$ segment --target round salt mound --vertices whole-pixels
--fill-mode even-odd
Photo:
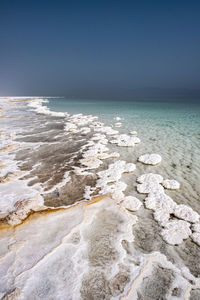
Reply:
[[[137,182],[141,183],[145,183],[147,182],[152,183],[150,182],[157,183],[162,183],[163,179],[163,177],[161,175],[152,173],[146,173],[148,174],[144,174],[140,176],[137,178]]]
[[[127,196],[123,202],[122,206],[123,204],[123,208],[124,207],[128,210],[132,211],[136,211],[139,210],[140,206],[141,208],[142,202],[140,200],[135,197],[131,196]]]
[[[164,180],[162,184],[164,187],[164,188],[169,189],[179,189],[180,187],[180,183],[175,180],[171,180],[165,179],[167,180]]]
[[[155,165],[161,162],[162,158],[159,154],[145,154],[141,156],[138,159],[138,161],[142,162],[142,163],[151,165]]]

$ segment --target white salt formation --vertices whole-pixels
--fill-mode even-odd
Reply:
[[[114,163],[109,165],[108,169],[97,173],[99,178],[99,179],[97,182],[97,187],[101,187],[107,184],[108,183],[117,181],[121,179],[122,174],[127,172],[128,173],[133,172],[136,168],[135,164],[129,163],[124,162],[126,161],[117,161]]]
[[[193,233],[192,233],[191,237],[194,242],[199,246],[200,246],[200,232],[195,232]]]
[[[164,189],[159,183],[149,182],[145,182],[141,184],[138,184],[137,187],[137,191],[140,193],[146,193],[146,194],[158,192],[156,193],[164,193]]]
[[[169,189],[179,189],[180,187],[180,183],[175,180],[171,180],[167,179],[163,181],[162,184],[164,187],[164,188]]]
[[[192,229],[193,231],[198,232],[200,233],[200,223],[197,223],[192,225]]]
[[[174,213],[174,210],[176,206],[176,203],[167,195],[163,193],[159,193],[155,192],[157,193],[150,193],[146,199],[145,198],[145,203],[146,207],[155,211],[160,210],[162,210],[170,214]]]
[[[110,143],[116,144],[121,147],[133,147],[137,144],[140,143],[140,139],[137,137],[132,136],[132,137],[125,134],[122,134],[117,136],[116,135],[115,139],[110,141]]]
[[[122,206],[131,211],[135,211],[140,210],[138,209],[142,206],[142,202],[138,199],[136,197],[130,196],[125,197],[125,200],[123,201]]]
[[[161,234],[164,240],[168,243],[174,245],[178,245],[182,243],[184,239],[187,239],[191,234],[190,225],[188,222],[180,220],[172,220],[174,221],[170,221],[165,224],[165,228],[161,231]]]
[[[130,134],[134,136],[138,135],[137,134],[137,131],[131,131]]]
[[[113,129],[112,127],[108,126],[103,126],[105,127],[94,128],[94,131],[104,133],[108,135],[115,135],[119,133],[118,131]]]
[[[132,172],[136,169],[135,165],[131,163],[127,163],[124,161],[117,161],[114,163],[109,165],[108,169],[97,173],[99,179],[97,180],[96,187],[101,189],[99,194],[110,194],[112,198],[117,200],[121,200],[125,197],[123,193],[125,190],[127,186],[124,182],[119,182],[123,173],[128,173]]]
[[[163,182],[163,177],[161,175],[152,173],[146,173],[148,174],[144,174],[140,176],[137,178],[137,182],[142,183],[156,183],[158,184]]]
[[[40,185],[36,178],[42,174],[36,168],[44,162],[45,148],[39,132],[35,135],[37,147],[42,149],[41,154],[37,150],[33,156],[33,178],[18,180],[17,163],[7,149],[3,155],[0,147],[0,217],[5,218],[9,225],[1,224],[0,237],[0,298],[21,300],[32,299],[125,299],[129,300],[141,298],[148,299],[199,299],[199,289],[200,285],[199,270],[200,223],[198,214],[191,208],[182,204],[178,205],[164,192],[164,188],[176,190],[178,183],[172,180],[163,180],[162,175],[151,173],[143,174],[137,178],[137,192],[149,194],[145,201],[145,207],[153,211],[153,217],[161,227],[161,235],[164,241],[161,240],[156,226],[139,199],[130,195],[132,190],[126,183],[135,181],[134,175],[125,182],[121,181],[124,173],[134,172],[136,168],[135,164],[120,160],[107,164],[103,163],[103,159],[119,157],[119,153],[109,151],[107,136],[119,133],[111,127],[97,121],[95,116],[78,114],[70,116],[65,113],[54,113],[41,104],[48,102],[44,99],[32,99],[29,106],[42,116],[30,113],[31,118],[27,124],[41,119],[45,127],[49,123],[47,140],[50,145],[52,132],[53,142],[50,149],[57,157],[56,146],[60,141],[53,138],[57,135],[57,127],[62,128],[58,135],[66,138],[74,157],[65,156],[65,149],[61,148],[60,162],[64,169],[61,176],[55,179],[54,185],[50,185],[47,191],[43,189],[53,177]],[[131,147],[140,141],[132,131],[132,136],[121,134],[112,138],[111,143]],[[12,132],[6,131],[6,136],[0,130],[0,139],[8,149],[12,149]],[[71,200],[71,192],[78,191],[82,181],[80,202],[65,202],[65,196]],[[28,138],[28,142],[17,143],[23,156],[22,166],[26,167],[22,143],[29,149],[35,145]],[[148,154],[147,164],[159,163],[157,154]],[[19,120],[17,106],[21,104],[21,97],[17,105],[13,99],[14,114],[18,116],[14,123],[14,130]],[[38,154],[42,156],[42,163],[34,162]],[[192,239],[179,247],[172,247],[180,244],[189,237]],[[45,199],[46,195],[54,200],[47,205]],[[59,175],[59,170],[52,157],[52,164]],[[48,164],[44,166],[45,173],[44,179],[49,171]],[[53,123],[55,119],[48,116],[63,116]],[[19,223],[27,217],[27,221],[15,227]],[[8,119],[9,124],[13,122],[14,117]],[[1,169],[3,163],[10,166]],[[7,182],[1,177],[7,174]],[[11,98],[4,101],[10,105]],[[23,114],[24,123],[28,114]],[[33,186],[26,185],[33,180]],[[29,171],[20,174],[27,176]],[[125,195],[126,188],[130,196]],[[123,157],[126,151],[121,150]],[[0,115],[1,113],[1,97],[0,99]],[[10,176],[9,170],[14,170]],[[55,202],[57,206],[49,205]],[[135,152],[131,148],[128,152]],[[173,246],[166,246],[165,242]],[[167,253],[168,259],[163,253]],[[19,137],[16,127],[17,138]]]
[[[138,159],[138,161],[142,162],[142,163],[151,165],[155,165],[161,162],[162,159],[160,155],[158,154],[147,154],[140,156]]]
[[[121,127],[122,125],[122,123],[120,122],[118,122],[113,125],[116,127]]]
[[[46,99],[41,99],[37,98],[39,99],[35,99],[29,103],[28,104],[29,107],[34,108],[35,111],[40,114],[44,114],[58,117],[63,117],[68,116],[68,113],[58,112],[51,111],[47,106],[42,105],[42,103],[48,103],[48,100]]]
[[[198,213],[197,213],[191,208],[185,205],[181,204],[182,205],[177,205],[174,211],[174,215],[178,218],[179,218],[192,223],[196,223],[199,222],[199,217]]]

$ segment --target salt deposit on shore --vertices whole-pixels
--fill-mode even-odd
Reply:
[[[1,134],[0,161],[0,203],[0,242],[2,246],[0,250],[0,299],[7,299],[69,299],[140,299],[191,299],[194,292],[198,295],[200,284],[199,248],[200,244],[200,230],[199,215],[194,208],[176,201],[175,194],[181,192],[182,184],[160,171],[159,166],[163,164],[160,154],[138,154],[138,161],[131,156],[140,146],[140,138],[136,137],[137,132],[121,133],[120,130],[124,130],[121,122],[116,123],[119,131],[112,128],[114,124],[106,125],[97,120],[96,116],[79,114],[71,115],[64,112],[53,112],[46,105],[49,100],[42,98],[9,98],[0,100],[1,125],[4,130]],[[14,108],[16,116],[8,119]],[[120,121],[122,117],[116,117],[115,121]],[[124,150],[129,154],[125,158]],[[23,121],[18,117],[24,115]]]

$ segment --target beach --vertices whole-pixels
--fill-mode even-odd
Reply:
[[[158,103],[128,103],[123,104],[116,102],[96,102],[45,97],[9,97],[0,99],[0,245],[0,299],[7,299],[145,299],[199,299],[200,295],[200,204],[199,166],[200,158],[199,140],[200,110],[198,106],[164,103],[161,108]]]

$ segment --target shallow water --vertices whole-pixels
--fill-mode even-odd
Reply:
[[[166,178],[175,179],[181,183],[181,189],[175,196],[177,201],[189,204],[200,212],[200,207],[199,203],[200,199],[200,174],[199,170],[200,158],[200,102],[160,101],[133,101],[102,101],[82,100],[59,98],[52,98],[47,105],[51,110],[73,113],[79,113],[97,115],[101,121],[108,125],[116,123],[115,117],[121,117],[122,127],[116,129],[123,133],[128,133],[133,130],[137,131],[142,143],[133,149],[125,148],[120,149],[121,158],[131,162],[136,162],[140,154],[147,153],[159,153],[163,159],[162,164],[154,168],[156,172],[162,175]],[[138,164],[138,172],[150,170],[149,167]]]

